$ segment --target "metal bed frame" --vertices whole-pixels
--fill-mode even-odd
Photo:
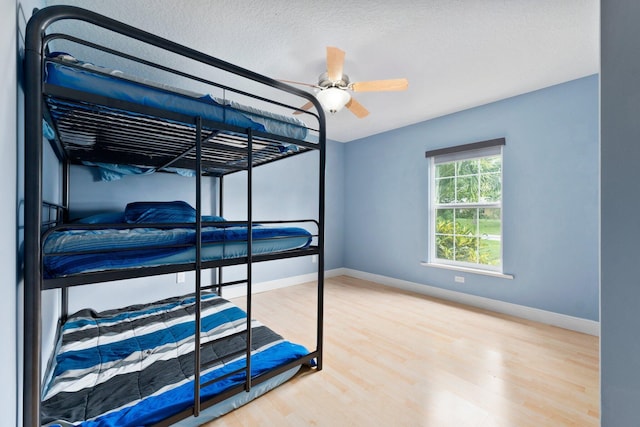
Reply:
[[[200,325],[200,297],[203,289],[243,283],[247,284],[247,357],[245,383],[206,401],[200,400],[200,377],[195,375],[193,406],[157,424],[168,425],[191,416],[198,416],[202,410],[292,368],[315,360],[317,370],[322,370],[324,250],[325,149],[326,141],[325,117],[319,102],[309,93],[90,11],[70,6],[53,6],[35,12],[27,25],[25,60],[25,155],[24,318],[23,423],[25,427],[40,426],[41,382],[41,291],[45,289],[62,289],[61,322],[67,316],[68,286],[195,270],[196,315],[195,324]],[[52,279],[43,279],[43,231],[57,221],[64,222],[68,214],[70,165],[85,160],[113,161],[116,157],[118,162],[159,167],[170,165],[195,169],[196,219],[196,260],[191,263],[82,274]],[[54,86],[43,82],[44,64],[51,40],[64,39],[195,80],[292,110],[298,108],[209,81],[64,34],[46,34],[52,23],[62,20],[75,20],[91,24],[211,67],[275,89],[313,103],[317,112],[300,111],[315,117],[318,124],[318,142],[307,142],[172,112]],[[316,349],[300,359],[255,378],[250,375],[252,264],[256,262],[317,254],[317,324]],[[304,249],[269,255],[252,255],[252,172],[255,167],[305,152],[318,151],[319,189],[317,228],[316,244]],[[219,211],[222,216],[223,176],[243,170],[247,175],[247,257],[203,262],[200,256],[202,245],[200,233],[202,228],[201,180],[204,175],[218,178]],[[50,204],[43,201],[42,189],[43,143],[43,116],[60,130],[68,126],[83,126],[88,129],[112,129],[111,135],[100,140],[102,152],[99,156],[65,143],[64,138],[57,137],[51,144],[62,165],[62,204]],[[223,283],[222,266],[247,264],[246,280]],[[214,285],[203,285],[200,270],[217,268],[217,279]],[[195,328],[195,373],[200,365],[200,327]],[[295,152],[281,152],[273,148],[279,143],[294,144],[300,149]],[[75,114],[51,117],[50,110],[71,109]],[[119,126],[126,126],[130,133],[118,132]],[[160,143],[172,137],[171,147]],[[132,141],[131,133],[141,136]]]

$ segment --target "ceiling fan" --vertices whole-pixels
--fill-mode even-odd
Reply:
[[[326,59],[327,71],[319,76],[317,85],[285,80],[283,82],[314,87],[317,91],[316,96],[325,110],[331,113],[339,112],[345,106],[360,119],[366,117],[369,113],[365,107],[353,98],[349,92],[386,91],[399,91],[408,89],[408,80],[404,78],[398,79],[380,80],[360,82],[350,82],[349,78],[343,71],[345,52],[335,47],[326,47]],[[309,101],[292,114],[301,114],[303,110],[308,110],[314,106]]]

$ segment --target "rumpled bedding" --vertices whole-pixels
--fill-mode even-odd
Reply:
[[[195,228],[181,227],[164,228],[152,227],[118,228],[97,222],[97,218],[112,220],[123,219],[122,224],[154,224],[195,223],[195,209],[183,201],[167,202],[134,202],[127,205],[122,215],[116,212],[94,215],[79,221],[78,229],[61,229],[48,234],[44,242],[44,278],[54,278],[78,273],[194,262],[196,237]],[[222,217],[206,216],[202,220],[216,223],[202,228],[202,261],[243,257],[247,255],[248,227],[227,224]],[[252,229],[252,254],[257,255],[307,247],[312,242],[312,234],[302,227],[278,227],[255,225]],[[83,224],[90,224],[101,228],[88,228]]]
[[[199,94],[143,79],[115,70],[80,61],[66,53],[56,52],[48,56],[61,59],[63,63],[48,61],[45,70],[45,81],[48,83],[157,108],[207,119],[296,139],[303,140],[307,137],[308,131],[305,123],[293,117],[278,114],[243,105],[233,101],[219,99],[207,94]]]
[[[153,303],[97,313],[91,310],[83,310],[71,315],[62,327],[43,396],[42,407],[42,421],[44,425],[53,425],[93,427],[104,426],[131,427],[151,424],[187,408],[193,404],[194,356],[194,313],[196,300],[193,295],[166,299]],[[224,375],[245,367],[246,335],[238,332],[246,331],[247,321],[245,312],[230,302],[214,294],[209,294],[202,297],[201,354],[203,364],[211,362],[211,366],[202,372],[201,383]],[[254,320],[251,322],[252,338],[251,377],[309,354],[305,347],[287,341],[267,327]],[[232,375],[201,390],[201,397],[208,398],[243,382],[245,378],[244,371]]]

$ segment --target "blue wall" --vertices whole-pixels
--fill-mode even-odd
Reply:
[[[345,150],[345,267],[362,271],[439,287],[591,320],[598,320],[598,223],[598,169],[598,76],[591,76],[541,90],[348,143]],[[511,280],[421,266],[420,262],[426,260],[428,244],[428,167],[424,154],[426,150],[479,141],[506,137],[503,159],[503,219],[504,271],[516,277]],[[465,284],[454,283],[454,275],[465,275]]]
[[[253,220],[305,219],[318,217],[318,157],[316,152],[309,152],[262,167],[254,169],[253,204]],[[343,230],[344,216],[344,155],[345,145],[334,141],[328,141],[325,186],[325,211],[326,215],[325,234],[325,270],[335,269],[343,266],[344,234]],[[254,269],[254,277],[257,282],[316,272],[317,268],[307,256],[302,258],[258,264]],[[238,173],[224,178],[224,217],[230,220],[246,220],[246,174]],[[238,272],[238,278],[244,273]],[[229,276],[230,280],[237,277]]]
[[[158,173],[146,176],[127,176],[119,180],[107,182],[96,180],[94,173],[98,169],[80,166],[72,166],[70,177],[70,195],[71,217],[80,216],[106,210],[122,211],[128,202],[139,201],[162,201],[183,200],[195,207],[195,178],[185,177],[174,174]],[[214,178],[202,178],[202,192],[203,214],[209,214],[215,211],[216,189],[216,183]]]
[[[636,0],[621,0],[613,2],[602,2],[601,11],[601,170],[601,347],[601,419],[603,427],[636,426],[640,424],[640,299],[640,280],[638,276],[638,265],[640,261],[640,225],[636,215],[639,209],[640,153],[640,29],[638,22],[640,3]]]
[[[17,102],[17,66],[16,49],[17,43],[16,4],[15,0],[0,0],[0,8],[3,12],[0,16],[0,53],[6,59],[0,67],[0,147],[0,167],[6,175],[0,182],[0,192],[4,201],[0,210],[0,232],[3,237],[1,245],[3,255],[0,259],[0,269],[7,280],[2,287],[0,295],[0,322],[3,326],[1,337],[3,344],[3,350],[0,354],[0,383],[5,391],[0,402],[0,410],[7,425],[16,425],[18,384],[17,379],[17,343],[18,339],[17,320],[17,285],[19,281],[17,263],[17,217],[16,212],[19,202],[16,190],[16,179],[11,179],[17,175],[17,116],[16,112]],[[15,276],[16,281],[11,280]]]

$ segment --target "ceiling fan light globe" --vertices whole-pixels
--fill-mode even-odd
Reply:
[[[333,87],[331,87],[320,91],[316,96],[319,101],[325,110],[331,113],[335,113],[339,111],[350,101],[351,97],[349,93],[345,90]]]

